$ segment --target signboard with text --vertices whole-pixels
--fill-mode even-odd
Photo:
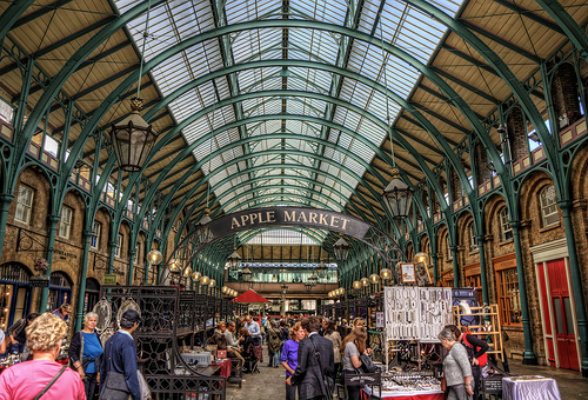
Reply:
[[[235,232],[269,226],[273,225],[278,226],[305,226],[324,229],[345,234],[360,239],[364,237],[371,225],[345,214],[303,207],[273,207],[245,211],[231,214],[224,216],[209,223],[208,227],[212,232],[215,238],[222,237]]]
[[[105,274],[104,276],[103,283],[106,285],[112,285],[116,284],[117,275],[113,273],[109,273],[111,274]]]

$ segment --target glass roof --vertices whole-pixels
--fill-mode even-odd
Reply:
[[[243,244],[252,245],[318,245],[322,244],[312,237],[303,232],[289,229],[273,229],[271,230],[266,230],[257,234],[249,239]],[[314,237],[318,231],[313,232]]]
[[[402,110],[393,97],[407,99],[420,77],[417,70],[397,57],[383,52],[378,46],[329,31],[329,26],[319,29],[287,26],[287,20],[303,20],[346,27],[390,43],[425,63],[429,61],[445,32],[445,27],[422,12],[399,0],[365,0],[359,8],[356,1],[340,0],[313,1],[305,0],[240,0],[223,2],[190,0],[164,2],[128,24],[128,30],[147,61],[185,39],[228,25],[249,23],[246,27],[231,34],[206,40],[164,60],[150,72],[164,97],[193,80],[234,65],[241,65],[243,70],[204,83],[187,91],[168,105],[175,119],[180,123],[201,110],[208,109],[184,129],[183,134],[189,144],[197,143],[192,152],[198,161],[214,153],[202,169],[204,173],[212,175],[209,181],[225,212],[271,203],[300,204],[341,211],[344,207],[375,154],[374,147],[380,147],[388,132],[372,120],[392,124]],[[341,68],[388,87],[383,93],[357,80],[317,67],[318,64]],[[429,0],[453,17],[464,0]],[[265,20],[284,20],[284,27],[259,27],[254,23]],[[121,14],[136,4],[139,0],[115,0]],[[331,97],[347,102],[365,111],[360,113],[332,102]],[[280,65],[275,64],[245,68],[246,64],[266,60],[281,61]],[[212,9],[218,4],[224,4],[222,11]],[[212,130],[219,130],[211,140],[209,135]]]

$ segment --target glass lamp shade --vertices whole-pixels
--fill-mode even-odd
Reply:
[[[244,281],[248,281],[251,279],[252,275],[252,271],[248,268],[244,268],[242,271],[242,276]]]
[[[339,290],[339,295],[342,296],[345,294],[345,288],[341,287],[337,290]]]
[[[187,278],[190,277],[191,277],[192,273],[193,272],[191,267],[189,266],[187,266],[184,271],[183,274],[183,276]]]
[[[347,259],[349,252],[350,247],[347,241],[342,237],[340,237],[335,243],[333,246],[333,250],[336,258],[339,261],[343,261],[347,260]]]
[[[203,216],[198,223],[197,226],[196,236],[200,244],[201,243],[206,243],[210,242],[213,238],[213,234],[207,225],[213,220],[210,217],[210,210],[206,209]]]
[[[201,277],[201,273],[197,271],[194,271],[192,274],[192,279],[197,282],[199,281]]]
[[[353,281],[352,285],[353,289],[356,289],[357,290],[362,288],[362,285],[361,281],[357,280],[355,281]]]
[[[237,297],[238,293],[236,290],[232,289],[231,292],[231,296],[233,297]]]
[[[176,260],[175,259],[171,259],[168,264],[168,268],[171,273],[178,273],[181,271],[181,267],[180,263]]]
[[[328,298],[332,298],[333,296],[333,291],[329,291],[328,294]]]
[[[372,284],[376,284],[380,282],[380,276],[377,274],[371,274],[368,279]]]
[[[380,278],[385,281],[388,280],[390,280],[392,277],[392,272],[391,270],[387,268],[383,268],[380,272]]]
[[[360,279],[362,286],[365,287],[369,286],[369,282],[368,278],[364,277]]]
[[[408,210],[410,209],[413,197],[411,191],[408,186],[400,177],[399,171],[397,168],[393,168],[392,173],[392,179],[385,189],[383,194],[384,202],[391,216],[395,219],[401,219],[408,216]]]
[[[210,279],[210,280],[208,284],[209,288],[210,286],[211,288],[216,286],[216,280],[214,279]]]
[[[131,113],[119,123],[112,126],[111,135],[112,146],[120,168],[125,171],[130,172],[139,172],[145,164],[148,155],[156,142],[157,137],[157,133],[153,131],[152,126],[147,123],[140,114],[143,106],[143,100],[134,96],[131,100]]]
[[[414,257],[414,263],[417,264],[423,264],[428,265],[429,261],[429,257],[427,253],[421,252],[417,253],[416,253]]]
[[[229,269],[233,269],[237,267],[238,266],[241,259],[241,256],[235,251],[228,257],[227,262],[227,266]]]
[[[158,265],[162,262],[162,258],[163,258],[162,254],[159,250],[155,249],[153,249],[147,254],[147,258],[148,262],[152,265]]]
[[[207,286],[209,284],[210,280],[211,279],[207,276],[202,276],[200,279],[200,284],[204,286]]]
[[[221,293],[223,294],[227,294],[229,289],[228,287],[224,286],[222,286],[221,289]]]

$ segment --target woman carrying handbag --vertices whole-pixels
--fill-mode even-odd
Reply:
[[[72,368],[77,371],[84,382],[86,397],[89,400],[93,400],[97,385],[99,382],[99,371],[100,361],[103,351],[99,336],[96,330],[97,319],[98,317],[96,313],[90,312],[84,316],[84,325],[83,329],[76,333],[73,337],[70,345],[68,354]]]

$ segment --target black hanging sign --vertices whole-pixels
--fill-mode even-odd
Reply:
[[[363,239],[371,225],[348,215],[339,213],[317,209],[301,207],[273,207],[268,208],[253,209],[226,215],[211,222],[208,225],[215,238],[222,237],[235,232],[270,226],[303,226],[317,228],[342,233],[358,239]]]
[[[29,281],[32,287],[44,288],[49,286],[49,277],[44,276],[41,276],[37,277],[31,277]]]

